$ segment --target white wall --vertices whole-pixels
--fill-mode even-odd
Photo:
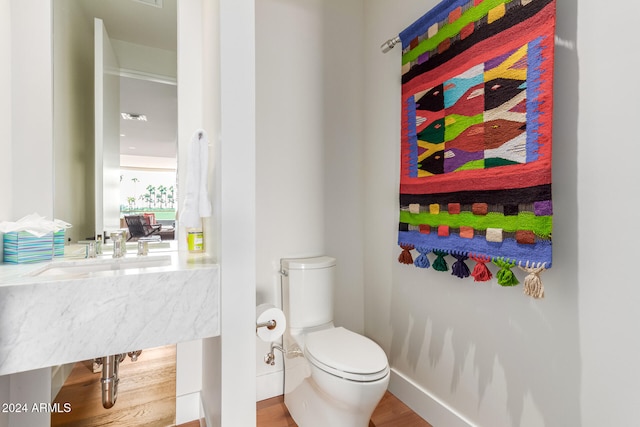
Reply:
[[[361,157],[359,153],[362,136],[359,132],[362,117],[360,76],[352,71],[361,67],[362,10],[361,1],[315,0],[301,2],[296,0],[262,0],[256,3],[256,90],[257,104],[256,179],[257,303],[271,303],[280,306],[280,258],[305,257],[325,254],[338,257],[335,322],[355,330],[363,330],[364,318],[362,292],[362,230],[359,217],[361,194],[360,187]],[[257,340],[258,401],[282,393],[282,359],[278,353],[275,367],[264,365],[263,357],[269,350],[269,344]]]
[[[256,130],[255,7],[254,0],[219,0],[220,48],[220,101],[222,105],[220,119],[220,171],[221,191],[219,195],[221,232],[219,240],[221,275],[221,335],[219,345],[205,343],[205,350],[219,351],[220,368],[218,373],[221,386],[220,405],[220,426],[248,426],[256,424],[255,387],[256,372],[254,362],[255,353],[256,257]],[[202,389],[204,394],[215,398],[215,391]],[[215,360],[205,358],[205,362],[215,363]]]
[[[93,22],[85,18],[79,9],[73,6],[74,0],[58,0],[53,3],[53,51],[53,68],[54,114],[53,118],[54,198],[54,207],[55,217],[70,223],[74,226],[66,231],[66,236],[75,242],[94,235],[95,226],[94,185],[94,132],[93,101],[94,97],[93,82]]]
[[[322,112],[322,57],[317,53],[322,51],[321,28],[322,1],[267,0],[256,2],[256,158],[256,280],[257,304],[270,303],[281,307],[279,266],[281,258],[314,256],[324,253],[323,192],[323,174],[324,168]],[[257,401],[283,393],[282,373],[283,365],[281,355],[277,354],[276,365],[272,367],[263,363],[263,357],[269,350],[269,344],[256,339],[256,361],[258,377]]]
[[[3,65],[0,69],[0,92],[2,95],[0,98],[0,150],[2,161],[2,165],[0,168],[0,196],[4,202],[0,204],[0,221],[5,220],[15,220],[12,217],[12,191],[11,184],[12,168],[11,125],[12,121],[11,104],[11,67]],[[0,0],[0,62],[8,65],[11,61],[11,25],[10,0]],[[0,255],[3,253],[0,248]]]
[[[51,217],[53,211],[51,178],[52,168],[51,65],[51,46],[44,43],[51,29],[49,4],[42,7],[37,0],[18,1],[2,0],[0,4],[0,55],[2,66],[0,72],[0,84],[2,96],[0,103],[0,152],[3,160],[0,175],[0,196],[3,201],[0,210],[0,220],[14,221],[27,214],[35,212]],[[51,369],[43,369],[0,377],[0,402],[49,402],[51,397]],[[19,425],[48,425],[48,414],[32,413],[21,415],[13,413],[0,414],[0,426]],[[28,19],[35,27],[31,33],[26,26],[11,25]],[[31,82],[32,77],[38,80],[36,85]],[[29,102],[34,98],[41,102]]]
[[[567,116],[577,117],[577,127],[567,130],[566,135],[577,129],[577,135],[570,139],[565,159],[571,172],[567,187],[575,192],[566,192],[564,196],[578,203],[570,205],[566,225],[571,231],[572,243],[567,248],[571,269],[568,274],[576,275],[573,297],[577,296],[578,339],[574,339],[580,350],[580,400],[583,426],[636,424],[640,413],[637,403],[638,390],[640,342],[637,338],[640,297],[636,273],[632,267],[638,263],[633,237],[640,231],[634,210],[628,208],[631,196],[636,194],[640,173],[634,158],[640,154],[636,133],[637,120],[640,110],[634,94],[639,93],[640,87],[636,74],[637,60],[628,54],[637,44],[635,17],[640,13],[640,4],[632,2],[624,4],[624,11],[598,7],[587,0],[580,0],[577,7],[565,6],[570,28],[577,28],[577,46],[578,64],[570,63],[562,82],[576,89],[572,103],[563,102],[558,108],[568,110]],[[602,145],[610,146],[611,154],[602,156]],[[614,82],[621,90],[613,90],[609,82]],[[615,232],[609,227],[613,222],[619,226]],[[612,268],[609,259],[620,268]],[[557,287],[568,286],[558,282]],[[571,40],[569,33],[564,38]]]
[[[53,187],[51,177],[53,176],[52,147],[53,122],[52,117],[52,43],[50,43],[51,25],[51,3],[38,0],[10,1],[11,7],[11,22],[29,22],[29,25],[11,25],[11,74],[12,120],[11,131],[12,153],[12,220],[16,220],[28,214],[36,212],[51,219],[53,212]]]
[[[45,411],[41,412],[33,409],[33,405],[46,404],[52,401],[51,388],[51,368],[43,368],[10,375],[2,378],[8,377],[9,388],[10,392],[8,400],[2,402],[13,403],[21,403],[27,405],[27,411],[17,412],[10,412],[8,415],[8,423],[4,425],[0,424],[4,427],[25,426],[41,427],[50,426],[50,422],[51,414]]]
[[[218,73],[205,73],[203,52],[208,52],[215,40],[205,36],[207,28],[217,29],[217,18],[205,13],[205,4],[213,3],[202,1],[178,2],[177,8],[178,20],[178,44],[177,67],[178,97],[178,188],[186,184],[188,148],[194,132],[202,127],[209,135],[209,170],[214,169],[213,154],[218,149],[216,136],[219,132],[219,116],[205,113],[210,111],[209,104],[216,93],[206,90],[205,84],[219,80]],[[177,387],[176,424],[199,418],[200,413],[200,392],[207,377],[208,366],[219,363],[220,354],[203,351],[203,341],[179,343],[177,347]],[[214,224],[218,219],[211,217],[203,220],[203,229],[205,233],[205,246],[207,253],[216,259],[220,250],[214,243],[217,235]],[[183,227],[179,227],[178,232],[179,247],[186,251],[186,241]],[[210,199],[215,206],[220,195],[214,192],[215,188],[211,183],[208,187]],[[185,192],[179,192],[178,206],[183,207]],[[220,389],[220,382],[215,380],[208,381],[212,388]]]
[[[495,283],[478,284],[438,272],[399,265],[396,239],[398,214],[400,83],[400,48],[382,55],[378,45],[399,32],[437,3],[433,0],[407,0],[402,3],[372,0],[366,2],[365,87],[365,138],[368,148],[365,152],[365,233],[366,333],[382,344],[389,356],[395,374],[390,389],[435,425],[464,425],[463,419],[478,426],[568,426],[631,425],[638,422],[637,381],[640,377],[637,309],[640,293],[633,268],[638,252],[632,247],[638,227],[629,204],[640,177],[633,161],[640,152],[633,129],[639,110],[634,97],[639,88],[634,74],[636,59],[632,53],[634,20],[640,6],[627,2],[624,12],[582,0],[558,1],[554,112],[554,268],[543,275],[547,298],[537,302],[523,295],[522,288],[504,289]]]
[[[219,0],[203,2],[202,17],[203,26],[204,46],[203,50],[208,53],[204,58],[203,63],[204,75],[209,77],[203,80],[203,92],[209,95],[204,100],[203,108],[204,116],[208,122],[206,126],[212,128],[210,139],[212,146],[210,161],[211,168],[209,176],[210,190],[215,197],[212,197],[213,220],[205,234],[205,246],[208,252],[217,258],[221,251],[222,247],[220,239],[221,233],[221,201],[222,187],[221,154],[222,150],[221,143],[220,62],[220,9]],[[216,425],[222,422],[222,382],[221,337],[204,339],[202,343],[203,362],[202,367],[201,417],[209,417],[209,424]],[[250,351],[254,350],[251,338],[247,336],[244,344],[252,347]]]
[[[120,40],[111,39],[111,43],[117,55],[121,71],[131,72],[135,75],[139,73],[144,73],[150,76],[157,76],[162,79],[169,77],[175,78],[177,74],[177,52],[140,45]]]
[[[369,148],[362,131],[366,124],[364,106],[364,53],[362,48],[364,43],[364,0],[329,0],[323,2],[323,88],[324,164],[324,199],[325,253],[337,258],[336,285],[334,303],[334,322],[358,333],[364,332],[364,275],[363,266],[365,225],[363,172],[364,168],[363,152]]]

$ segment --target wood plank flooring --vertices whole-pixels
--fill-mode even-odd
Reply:
[[[102,408],[101,399],[100,373],[92,373],[90,360],[77,363],[54,402],[71,404],[72,411],[68,413],[52,413],[51,427],[140,427],[164,427],[175,426],[175,364],[176,350],[175,346],[143,350],[137,362],[131,362],[129,358],[121,363],[118,396],[115,406],[109,410]],[[387,392],[372,415],[369,427],[431,427],[431,425],[421,418],[392,394]],[[283,395],[257,402],[257,427],[297,427],[284,404]],[[199,421],[193,421],[176,427],[200,427]]]
[[[388,391],[383,397],[373,414],[370,422],[369,427],[433,427],[416,414],[392,394]],[[271,398],[257,403],[257,427],[297,427],[297,425],[291,417],[286,407],[282,396]]]
[[[92,372],[90,361],[76,363],[70,375],[54,401],[62,404],[66,402],[70,403],[72,410],[68,413],[52,413],[51,427],[100,427],[104,426],[131,427],[147,426],[152,427],[166,427],[175,425],[176,371],[176,346],[168,346],[144,350],[136,362],[131,362],[128,357],[120,364],[118,394],[115,406],[110,409],[103,409],[100,380],[101,374]]]

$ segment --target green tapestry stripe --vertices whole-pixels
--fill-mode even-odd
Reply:
[[[457,35],[465,26],[481,19],[487,15],[491,9],[495,8],[501,4],[509,3],[513,0],[486,0],[463,13],[455,22],[443,25],[433,37],[426,39],[421,42],[414,48],[402,56],[402,65],[414,61],[425,52],[433,50],[442,42]]]
[[[537,216],[531,212],[521,212],[517,215],[506,215],[494,212],[490,212],[486,215],[475,215],[471,212],[462,212],[458,214],[450,214],[447,212],[441,212],[438,214],[431,214],[427,212],[415,214],[405,211],[400,211],[400,221],[412,225],[428,225],[432,227],[436,227],[440,225],[446,225],[453,228],[458,228],[462,226],[472,227],[477,230],[485,230],[488,228],[500,228],[507,232],[514,232],[520,230],[528,230],[532,231],[539,237],[547,238],[551,236],[552,230],[552,216]]]

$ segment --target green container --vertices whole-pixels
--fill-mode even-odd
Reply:
[[[203,233],[201,229],[187,229],[187,241],[188,251],[193,253],[202,252],[204,244],[203,243]]]

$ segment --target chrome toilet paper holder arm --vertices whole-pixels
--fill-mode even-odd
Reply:
[[[256,326],[256,332],[258,328],[266,327],[267,329],[272,330],[276,328],[277,324],[276,320],[272,319],[273,320],[268,320],[264,322],[257,323]]]

